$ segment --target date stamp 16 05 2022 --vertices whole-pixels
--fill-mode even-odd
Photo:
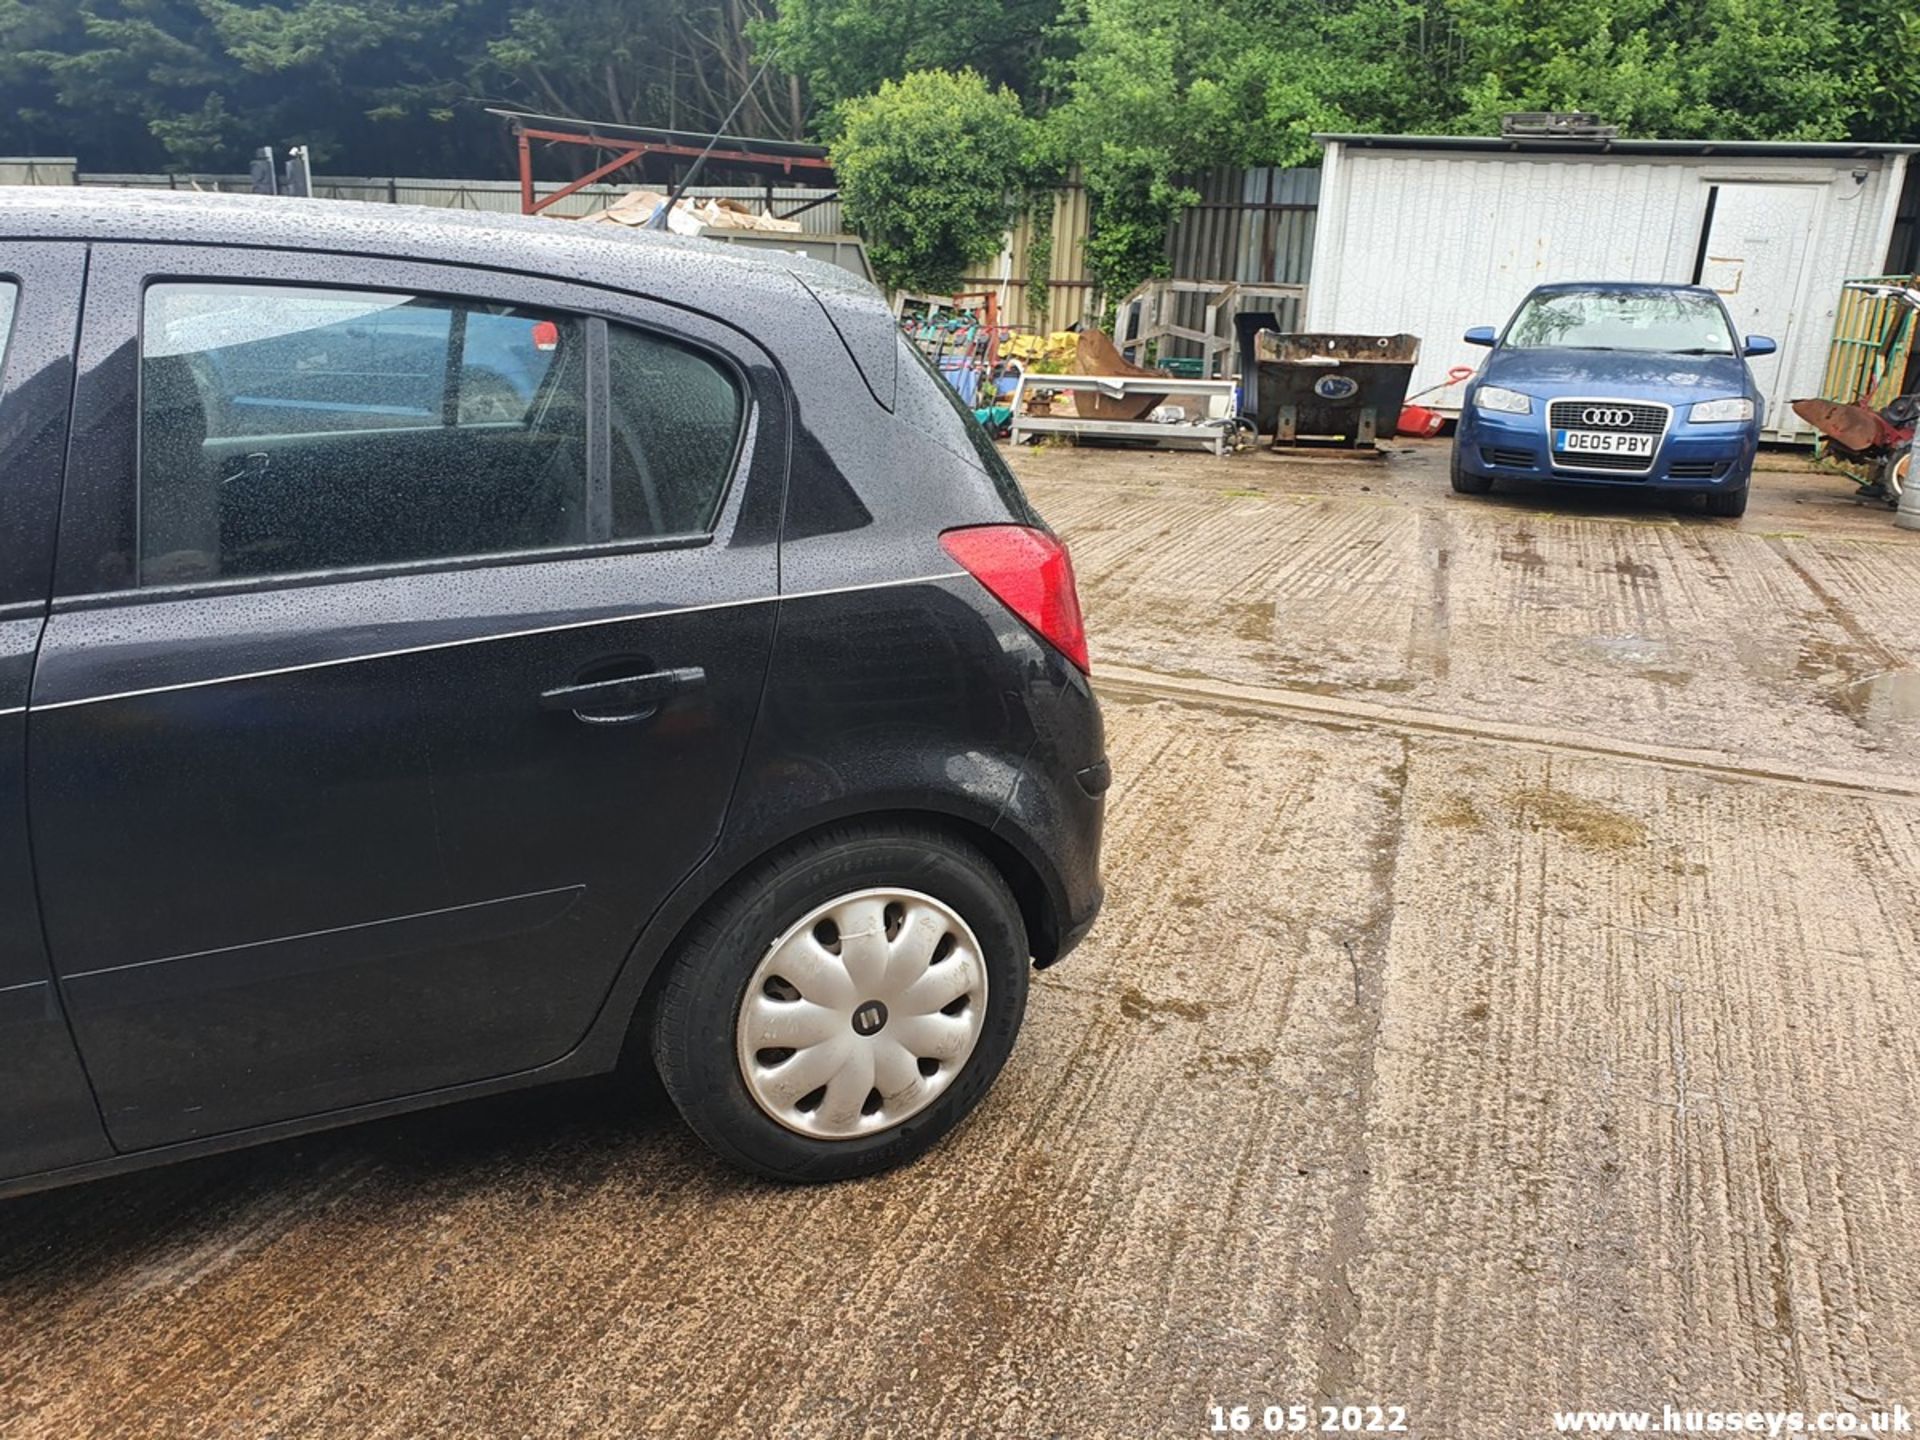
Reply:
[[[1408,1413],[1405,1405],[1381,1404],[1311,1405],[1304,1403],[1281,1404],[1211,1404],[1207,1410],[1209,1434],[1261,1433],[1274,1434],[1408,1434]]]

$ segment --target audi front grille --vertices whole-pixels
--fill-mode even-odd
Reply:
[[[1667,427],[1669,411],[1667,406],[1623,401],[1589,400],[1560,400],[1549,405],[1549,426],[1555,429],[1605,430],[1661,436]]]
[[[1624,478],[1643,478],[1653,472],[1672,413],[1671,407],[1661,404],[1602,398],[1553,400],[1547,405],[1551,464],[1553,469],[1572,472],[1607,473]],[[1562,451],[1553,438],[1562,430],[1582,430],[1654,436],[1653,452],[1646,457]]]

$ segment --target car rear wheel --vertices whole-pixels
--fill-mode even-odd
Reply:
[[[745,876],[696,924],[676,954],[652,1021],[652,1051],[664,1085],[683,1117],[714,1151],[741,1168],[780,1180],[831,1181],[874,1173],[918,1156],[961,1122],[989,1088],[1011,1051],[1026,1005],[1029,945],[1019,908],[994,864],[973,847],[930,827],[838,828],[803,842]]]
[[[1451,488],[1457,493],[1479,495],[1489,493],[1493,486],[1493,478],[1470,473],[1464,470],[1461,463],[1459,445],[1457,441],[1451,452],[1450,469]]]
[[[1750,486],[1743,486],[1736,490],[1707,494],[1705,502],[1706,513],[1712,516],[1733,518],[1741,516],[1746,512]]]

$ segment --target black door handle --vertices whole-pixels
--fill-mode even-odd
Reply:
[[[584,723],[605,725],[626,724],[650,718],[664,701],[676,692],[702,687],[707,679],[703,667],[683,667],[562,686],[542,692],[540,702],[542,709],[571,712]]]

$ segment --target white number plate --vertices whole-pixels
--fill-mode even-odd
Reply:
[[[1654,452],[1656,437],[1652,435],[1600,431],[1564,430],[1555,431],[1555,449],[1561,453],[1611,455],[1634,457],[1651,457]]]

